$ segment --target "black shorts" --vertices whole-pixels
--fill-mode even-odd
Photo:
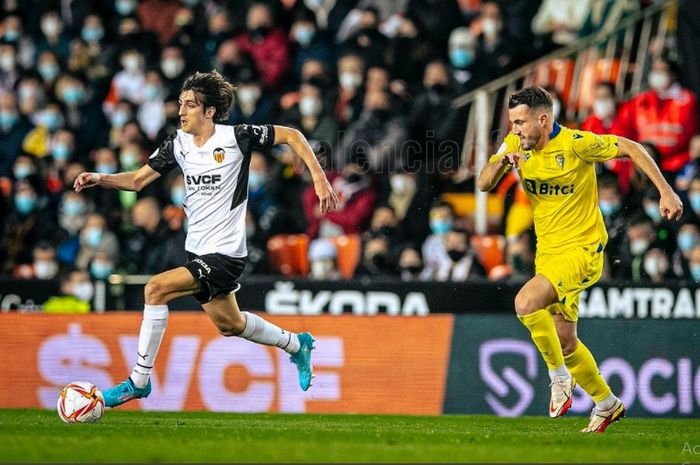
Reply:
[[[193,296],[201,303],[206,303],[218,295],[233,293],[240,289],[240,285],[237,281],[241,276],[243,272],[247,261],[247,257],[241,258],[230,257],[217,253],[198,256],[187,251],[188,261],[184,266],[189,270],[192,276],[200,283],[202,290]]]

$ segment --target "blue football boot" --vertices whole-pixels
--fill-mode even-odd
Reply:
[[[134,399],[143,398],[147,397],[151,391],[151,384],[150,379],[144,388],[137,388],[131,379],[127,378],[128,379],[119,384],[104,391],[102,391],[106,407],[116,407]]]
[[[297,365],[300,387],[305,391],[309,389],[313,376],[313,367],[311,364],[311,352],[314,348],[313,344],[315,340],[310,333],[299,333],[298,337],[300,344],[300,348],[298,352],[291,354],[290,361]]]

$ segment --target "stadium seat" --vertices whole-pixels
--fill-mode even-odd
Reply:
[[[487,272],[488,274],[496,266],[504,264],[504,259],[505,239],[499,235],[474,235],[471,239],[471,245]]]
[[[349,279],[353,277],[360,260],[362,248],[362,242],[360,236],[355,234],[351,235],[343,235],[330,238],[336,246],[337,250],[337,260],[336,264],[342,278]]]
[[[600,58],[589,63],[584,66],[580,76],[578,98],[576,102],[576,109],[579,110],[591,108],[593,103],[595,87],[597,83],[607,81],[616,82],[618,76],[620,65],[619,59],[612,59]]]
[[[288,235],[280,234],[272,237],[268,240],[267,247],[269,264],[272,272],[281,274],[285,276],[307,276],[309,272],[308,250],[309,246],[309,238],[304,234],[292,234]]]

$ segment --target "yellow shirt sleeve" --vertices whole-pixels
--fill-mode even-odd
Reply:
[[[499,159],[502,154],[506,153],[519,152],[519,141],[518,137],[512,134],[508,134],[504,139],[496,154],[491,155],[489,159],[489,163],[495,163]]]
[[[578,157],[587,162],[602,162],[616,157],[619,151],[618,142],[618,137],[614,135],[599,135],[586,131],[574,131],[574,139],[572,143],[572,147],[574,152]]]

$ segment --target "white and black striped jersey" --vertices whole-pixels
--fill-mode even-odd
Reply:
[[[148,160],[148,166],[163,175],[179,164],[184,176],[186,191],[184,209],[188,219],[186,250],[197,255],[216,253],[238,258],[247,256],[245,219],[248,195],[248,179],[251,150],[273,146],[275,129],[270,125],[237,125],[233,126],[216,124],[214,133],[201,148],[196,146],[192,135],[179,130],[167,137]]]

